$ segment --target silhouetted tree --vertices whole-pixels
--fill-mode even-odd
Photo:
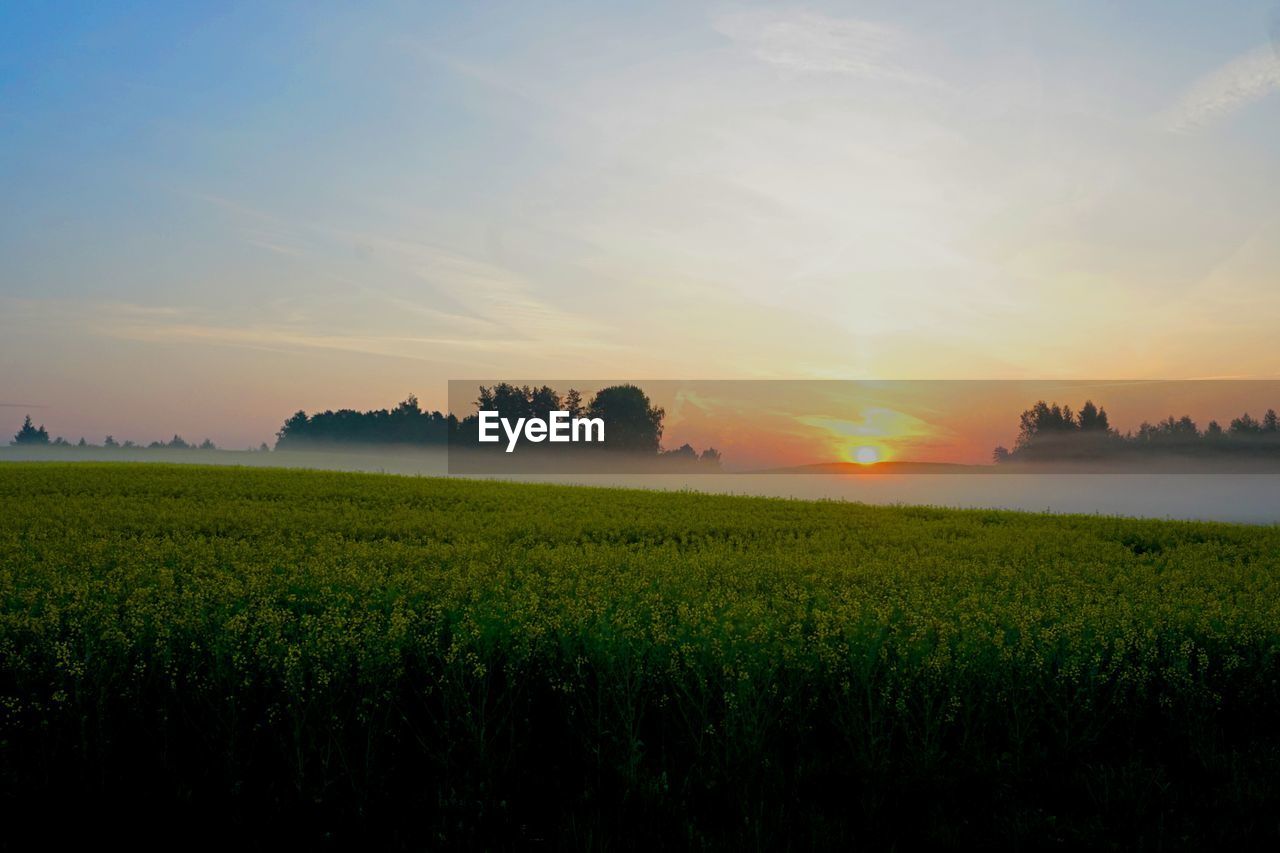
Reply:
[[[497,411],[500,417],[514,422],[520,419],[529,417],[531,413],[531,390],[527,387],[521,388],[508,383],[500,383],[489,388],[481,387],[477,403],[478,410]]]
[[[1186,415],[1176,419],[1171,415],[1156,424],[1143,422],[1138,429],[1136,440],[1150,445],[1152,448],[1170,452],[1178,452],[1194,446],[1200,437],[1200,433],[1194,421]]]
[[[411,395],[391,410],[382,409],[362,412],[351,409],[329,410],[308,417],[305,411],[299,411],[286,420],[277,434],[277,449],[285,450],[322,445],[365,444],[443,444],[449,437],[449,420],[438,411],[428,412],[422,409],[416,396]]]
[[[610,448],[635,452],[655,453],[659,451],[665,413],[662,408],[652,406],[648,397],[639,387],[631,384],[623,384],[602,389],[594,395],[587,408],[587,417],[601,417],[606,424],[605,445]]]
[[[43,425],[38,427],[34,426],[31,417],[27,414],[23,424],[10,443],[14,445],[50,445],[49,434]]]
[[[1247,413],[1233,420],[1225,431],[1217,421],[1211,421],[1202,433],[1189,415],[1167,417],[1155,423],[1143,422],[1134,433],[1121,435],[1110,427],[1104,410],[1087,401],[1072,424],[1069,408],[1040,401],[1020,415],[1018,440],[1012,452],[997,447],[992,456],[996,463],[1027,460],[1093,459],[1140,455],[1240,454],[1271,455],[1280,458],[1280,419],[1271,408],[1260,422]]]
[[[1262,432],[1262,424],[1246,413],[1240,417],[1233,419],[1230,424],[1229,433],[1239,436],[1244,435],[1251,436],[1256,435]]]
[[[1088,400],[1082,407],[1077,417],[1078,428],[1081,432],[1096,433],[1110,433],[1110,426],[1106,411],[1095,406],[1092,400]]]
[[[309,419],[305,411],[299,410],[285,421],[281,428],[277,433],[277,446],[290,442],[306,440],[303,435],[309,423]]]
[[[120,447],[112,435],[107,435],[105,438],[103,447],[108,448],[117,448]]]
[[[477,449],[503,451],[503,443],[478,443],[478,416],[472,413],[463,418],[423,410],[417,398],[411,395],[391,410],[358,411],[351,409],[329,410],[311,415],[300,409],[287,419],[277,433],[276,450],[288,450],[328,444],[440,444],[452,442]],[[564,397],[548,385],[536,387],[499,383],[492,386],[480,386],[475,404],[480,411],[494,411],[513,424],[522,418],[548,419],[553,411],[567,411],[571,417],[600,417],[606,421],[604,448],[658,455],[660,451],[664,410],[653,405],[641,389],[629,384],[600,389],[585,406],[580,392],[572,388]],[[719,465],[720,454],[711,448],[700,456],[691,447],[692,461]],[[521,447],[521,452],[547,452],[549,445]],[[580,449],[597,449],[602,445],[594,444]]]
[[[529,406],[530,416],[544,419],[548,418],[552,411],[563,410],[562,402],[559,396],[553,389],[545,385],[528,391]]]
[[[1070,408],[1066,406],[1059,406],[1056,402],[1051,405],[1041,400],[1020,415],[1020,431],[1016,444],[1020,447],[1033,445],[1038,439],[1055,438],[1061,435],[1075,432],[1078,428]]]
[[[1015,441],[1015,453],[1024,458],[1031,459],[1060,455],[1068,445],[1066,440],[1078,432],[1079,428],[1074,415],[1069,406],[1061,406],[1055,402],[1051,405],[1041,400],[1019,416],[1019,433]]]
[[[584,412],[584,408],[580,392],[575,389],[570,388],[564,398],[564,410],[568,412],[571,418],[581,417]]]

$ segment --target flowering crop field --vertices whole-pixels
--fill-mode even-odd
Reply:
[[[1280,836],[1280,528],[903,507],[273,469],[119,464],[0,464],[0,794],[9,815],[109,814],[141,804],[217,833],[266,828],[291,838],[404,846],[790,848],[900,845],[1196,847]]]

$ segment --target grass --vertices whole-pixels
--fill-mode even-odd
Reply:
[[[1280,777],[1280,528],[938,509],[247,468],[109,464],[0,465],[0,793],[9,812],[34,825],[50,813],[117,815],[144,802],[209,832],[271,831],[291,840],[400,846],[788,848],[933,845],[1189,848],[1277,839]]]

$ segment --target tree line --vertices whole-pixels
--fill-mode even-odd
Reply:
[[[73,443],[60,436],[52,438],[43,424],[36,426],[28,414],[21,427],[9,442],[11,446],[30,447],[48,447],[110,449],[167,449],[211,451],[219,448],[207,437],[200,443],[188,442],[176,433],[169,441],[153,441],[147,444],[139,444],[131,440],[117,441],[111,434],[105,437],[102,444],[94,444],[81,437],[78,442]],[[269,449],[264,442],[259,449],[265,451]]]
[[[550,386],[500,384],[478,387],[477,410],[497,411],[500,416],[513,422],[520,418],[548,418],[552,411],[567,411],[571,417],[602,418],[607,425],[604,441],[597,445],[578,445],[585,450],[604,449],[716,467],[720,466],[720,452],[710,447],[700,452],[687,443],[673,449],[661,448],[665,410],[653,405],[641,388],[627,383],[603,388],[586,401],[578,390],[572,388],[562,395]],[[308,414],[301,409],[284,421],[276,436],[275,450],[288,451],[330,447],[377,446],[463,446],[484,451],[501,450],[501,444],[480,443],[478,414],[462,417],[424,409],[416,396],[411,395],[393,408],[362,411],[348,408]],[[204,450],[218,449],[210,439],[191,444],[176,433],[169,442],[155,441],[145,445],[130,441],[118,442],[109,434],[100,445],[91,444],[82,437],[76,445],[60,437],[52,439],[44,426],[34,424],[29,414],[9,444],[27,447],[57,447]],[[538,453],[538,445],[522,446],[523,453]],[[271,450],[264,441],[259,450]]]
[[[411,395],[393,409],[361,411],[350,409],[328,410],[310,415],[300,410],[286,420],[276,435],[276,450],[305,449],[328,445],[372,445],[395,444],[426,445],[447,443],[451,432],[457,428],[457,419],[450,415],[422,409],[416,396]]]
[[[548,418],[552,411],[567,411],[571,417],[602,418],[607,425],[604,442],[598,446],[580,445],[581,449],[602,449],[719,466],[721,455],[712,447],[700,452],[687,443],[675,449],[663,450],[661,443],[665,410],[654,406],[642,389],[629,383],[602,388],[588,400],[575,388],[562,394],[549,386],[501,384],[479,387],[475,403],[477,410],[492,411],[513,422],[521,418]],[[286,420],[277,434],[276,450],[306,449],[327,446],[372,445],[449,445],[485,451],[502,450],[501,446],[479,442],[479,415],[458,416],[424,409],[413,395],[392,409],[360,411],[353,409],[328,410],[309,415],[302,409]],[[539,446],[522,447],[523,452],[539,452]]]
[[[1280,456],[1280,418],[1274,409],[1268,409],[1260,420],[1247,413],[1231,420],[1225,429],[1217,420],[1211,420],[1202,431],[1190,416],[1169,417],[1155,423],[1143,422],[1136,431],[1121,432],[1111,426],[1106,410],[1089,400],[1075,413],[1070,406],[1041,400],[1019,415],[1019,431],[1012,450],[1002,446],[995,448],[992,459],[998,464],[1026,461],[1056,461],[1078,459],[1144,458],[1173,455],[1197,455]]]

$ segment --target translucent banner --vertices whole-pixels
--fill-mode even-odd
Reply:
[[[882,474],[1187,473],[1280,473],[1280,380],[622,380],[474,379],[449,382],[448,470],[454,474],[647,473],[878,475]]]

